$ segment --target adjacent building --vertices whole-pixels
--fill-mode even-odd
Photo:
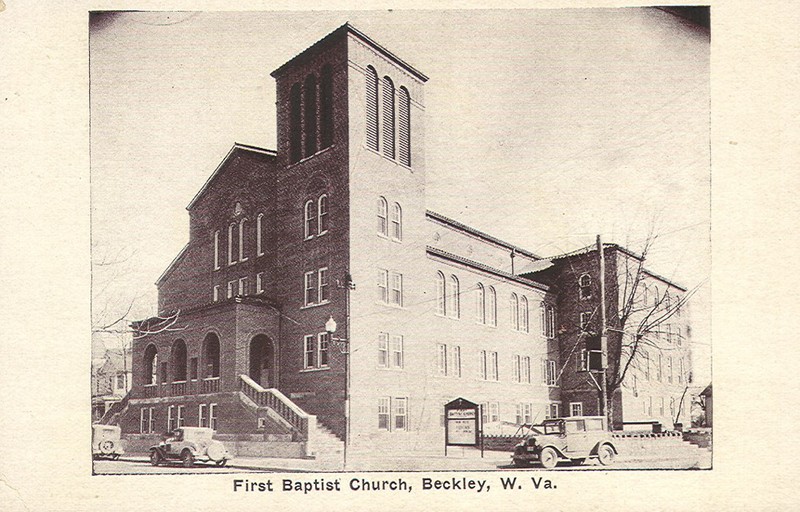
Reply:
[[[133,386],[126,402],[105,419],[121,424],[124,434],[151,435],[182,425],[211,426],[221,435],[310,440],[320,431],[329,431],[354,450],[374,448],[376,441],[398,450],[440,450],[444,435],[443,405],[459,396],[481,404],[487,432],[555,416],[598,413],[599,394],[585,368],[597,330],[598,286],[597,251],[591,249],[547,259],[425,208],[425,74],[347,23],[272,72],[277,88],[277,150],[235,144],[187,208],[190,216],[189,241],[158,280],[159,316],[134,323]],[[689,413],[676,410],[690,369],[688,313],[658,325],[665,334],[647,333],[648,348],[639,353],[613,399],[615,425],[631,420],[657,420],[669,426]],[[666,310],[664,299],[680,302],[686,290],[646,270],[636,289],[640,317],[648,308]],[[608,311],[617,311],[627,296],[618,270],[642,259],[619,246],[605,245]],[[609,360],[629,344],[622,335],[609,337]]]

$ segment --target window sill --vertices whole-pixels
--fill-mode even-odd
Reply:
[[[321,302],[316,303],[312,303],[305,305],[300,308],[300,310],[311,309],[317,307],[324,306],[330,304],[331,302],[330,300],[326,300]]]
[[[413,168],[400,162],[396,157],[391,157],[387,156],[381,151],[377,151],[369,147],[364,143],[362,143],[362,148],[375,155],[379,156],[383,159],[392,163],[401,168],[409,170],[410,172],[414,172]]]
[[[331,369],[328,365],[323,367],[305,368],[301,370],[299,370],[299,373],[311,373],[323,371],[327,371]]]
[[[379,301],[376,301],[375,304],[383,306],[394,309],[403,310],[407,309],[401,305]]]
[[[394,367],[382,366],[378,365],[377,367],[376,365],[376,369],[383,371],[391,371],[400,372],[404,371],[404,367]]]

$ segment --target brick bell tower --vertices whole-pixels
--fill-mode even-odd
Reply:
[[[276,296],[284,298],[284,312],[292,315],[295,322],[283,322],[280,353],[282,391],[342,438],[354,442],[374,429],[375,387],[402,387],[417,377],[411,370],[400,375],[374,371],[379,333],[391,331],[413,339],[414,304],[420,303],[429,284],[420,270],[425,259],[424,85],[426,76],[351,25],[346,23],[271,73],[277,84],[277,175],[276,184],[278,237],[277,274],[285,277],[277,282]],[[349,356],[337,348],[327,346],[324,324],[332,316],[338,325],[336,337],[347,340]]]

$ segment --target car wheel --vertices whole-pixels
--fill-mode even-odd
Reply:
[[[215,462],[216,466],[220,467],[224,467],[226,465],[227,461],[227,459],[222,459],[222,460]]]
[[[612,447],[608,444],[604,444],[599,448],[598,453],[598,459],[601,465],[607,466],[613,464],[615,457],[615,453]]]
[[[161,461],[161,457],[157,450],[152,450],[151,452],[150,461],[153,466],[158,466]]]
[[[100,445],[100,451],[104,454],[109,454],[113,451],[114,445],[113,441],[109,440],[104,440]]]
[[[558,459],[558,455],[555,450],[551,447],[547,447],[542,450],[540,457],[540,461],[543,467],[548,469],[552,469],[557,465]]]
[[[517,467],[522,468],[529,467],[531,466],[530,462],[522,459],[514,459],[513,462],[514,466]]]
[[[192,467],[194,463],[194,458],[191,452],[187,449],[188,450],[184,450],[181,454],[181,460],[184,467]]]

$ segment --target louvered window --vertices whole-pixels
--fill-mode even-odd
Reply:
[[[389,77],[383,77],[383,102],[382,106],[383,122],[383,152],[386,157],[395,159],[395,123],[394,100],[394,87],[393,83]]]
[[[304,124],[305,146],[304,156],[308,157],[317,152],[317,101],[316,78],[313,74],[306,78],[304,86]]]
[[[366,76],[366,140],[368,148],[378,152],[379,149],[378,112],[378,79],[376,71],[371,67],[367,67]]]
[[[302,115],[301,110],[301,90],[299,84],[294,84],[290,93],[290,126],[289,130],[290,144],[290,163],[298,162],[301,158],[302,131],[301,126]]]
[[[410,117],[410,99],[408,91],[404,87],[400,87],[399,93],[398,124],[398,141],[399,159],[401,163],[407,166],[411,165]]]
[[[322,68],[320,86],[320,127],[321,149],[331,146],[333,142],[334,123],[333,112],[333,90],[332,71],[330,66],[327,65]]]

